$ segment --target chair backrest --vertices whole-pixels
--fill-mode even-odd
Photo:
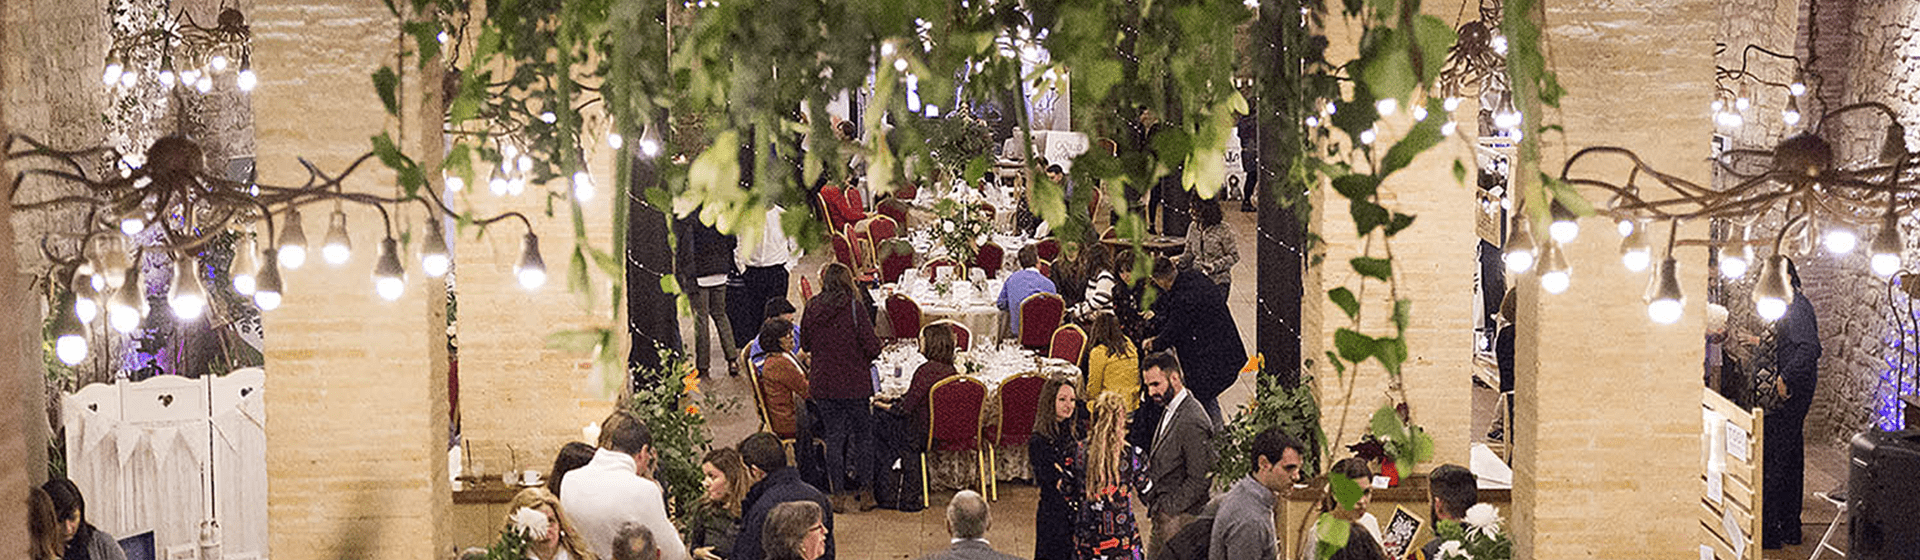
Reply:
[[[988,277],[996,276],[1004,261],[1005,256],[1004,249],[990,241],[978,248],[973,266],[982,269]]]
[[[1104,229],[1101,235],[1101,239],[1117,239],[1117,234],[1116,230],[1113,226],[1109,226]]]
[[[970,343],[971,333],[969,328],[962,324],[948,319],[943,319],[926,324],[921,330],[939,327],[940,328],[951,328],[956,351],[965,351],[970,349]]]
[[[766,406],[764,390],[761,384],[763,362],[757,365],[752,363],[748,358],[749,348],[743,347],[740,352],[740,363],[746,364],[756,412],[760,418],[760,430],[771,430],[770,414]]]
[[[1072,324],[1064,324],[1053,332],[1049,346],[1048,355],[1053,358],[1064,360],[1078,364],[1085,350],[1087,338],[1086,334],[1079,326]]]
[[[932,280],[937,279],[937,272],[939,267],[950,267],[957,266],[957,263],[949,257],[939,257],[930,260],[923,264],[922,269],[927,279]]]
[[[929,392],[928,449],[958,449],[979,448],[981,431],[981,420],[988,392],[987,387],[978,379],[963,375],[954,375],[935,383]],[[944,447],[935,447],[936,442],[949,444]]]
[[[869,239],[862,238],[856,240],[853,245],[855,262],[854,269],[856,273],[875,268],[876,260],[874,253],[874,243]]]
[[[918,304],[905,294],[895,293],[886,298],[885,308],[894,338],[906,338],[914,336],[920,332],[921,312]]]
[[[899,231],[898,222],[893,218],[884,214],[877,214],[869,217],[867,228],[869,237],[876,242],[895,237]]]
[[[904,271],[913,267],[915,252],[911,244],[899,238],[893,238],[881,242],[877,248],[879,259],[878,265],[882,277],[881,281],[886,283],[897,282]]]
[[[826,218],[827,223],[831,231],[840,231],[843,224],[839,209],[840,201],[844,201],[844,196],[839,187],[832,185],[825,185],[815,195]]]
[[[1045,347],[1050,343],[1053,332],[1061,323],[1064,313],[1064,300],[1058,294],[1044,293],[1031,294],[1019,305],[1020,321],[1019,341],[1021,345],[1031,347]]]
[[[1048,277],[1049,279],[1053,278],[1051,272],[1051,262],[1046,260],[1041,260],[1036,263],[1036,269],[1044,276]]]
[[[1000,424],[994,438],[995,446],[1017,445],[1025,442],[1032,434],[1037,410],[1042,406],[1040,393],[1046,385],[1047,377],[1037,372],[1027,372],[1016,375],[1002,383],[996,394],[1001,409]]]
[[[913,199],[917,198],[918,190],[918,184],[911,182],[906,182],[897,187],[894,192],[894,196],[901,199]]]
[[[848,209],[857,211],[861,213],[865,213],[865,206],[863,196],[860,190],[856,188],[846,188],[843,192]]]
[[[814,289],[809,277],[803,275],[800,279],[800,286],[803,303],[807,300],[811,300],[814,294]]]
[[[877,204],[877,211],[882,215],[889,217],[897,224],[903,224],[907,223],[909,208],[908,204],[896,198],[889,198]]]
[[[1036,253],[1039,259],[1047,261],[1052,261],[1056,259],[1060,252],[1060,244],[1057,239],[1049,237],[1038,242],[1036,246]]]
[[[857,268],[852,246],[849,238],[839,233],[832,234],[831,243],[836,262]]]

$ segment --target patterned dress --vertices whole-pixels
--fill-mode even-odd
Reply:
[[[1080,521],[1076,525],[1076,559],[1081,560],[1144,560],[1143,548],[1136,520],[1131,508],[1131,497],[1148,483],[1144,459],[1133,446],[1129,445],[1124,448],[1120,469],[1120,481],[1099,488],[1093,498],[1085,501],[1080,510]]]

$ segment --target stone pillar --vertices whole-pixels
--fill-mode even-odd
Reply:
[[[26,329],[23,320],[0,321],[0,382],[0,391],[18,395],[39,394],[40,380],[33,377],[40,363],[42,351],[38,344],[27,344],[38,332]],[[34,407],[0,406],[0,452],[28,456],[30,437],[30,413]],[[12,243],[2,243],[0,249],[0,276],[0,304],[9,309],[34,309],[36,305],[17,275],[11,274],[17,264]],[[22,511],[31,481],[29,461],[5,461],[0,463],[0,500],[7,508]],[[0,557],[29,558],[30,542],[25,523],[11,521],[0,524]],[[13,239],[12,213],[10,205],[0,205],[0,239]],[[7,128],[5,104],[0,104],[0,137],[5,137]],[[0,174],[0,188],[12,192],[11,175]],[[0,56],[0,76],[13,64],[8,57]],[[0,149],[0,165],[5,163],[5,151]],[[0,0],[0,13],[4,13],[6,1]]]
[[[1534,274],[1515,279],[1519,296],[1516,347],[1516,444],[1512,523],[1517,558],[1696,558],[1700,538],[1700,420],[1706,266],[1704,249],[1683,246],[1675,251],[1686,301],[1685,317],[1673,325],[1651,323],[1642,298],[1649,272],[1630,273],[1619,263],[1619,238],[1610,220],[1589,217],[1565,256],[1574,268],[1572,286],[1565,294],[1546,294]],[[1614,145],[1629,147],[1661,171],[1700,183],[1708,180],[1715,2],[1699,0],[1629,5],[1593,0],[1548,3],[1544,17],[1552,65],[1569,94],[1549,116],[1568,132],[1542,134],[1543,167],[1557,175],[1565,157],[1583,146]],[[1625,180],[1625,167],[1595,160],[1589,169]],[[1705,223],[1682,224],[1682,238],[1705,236]],[[1604,203],[1607,197],[1596,191],[1583,191],[1586,199]]]
[[[304,214],[304,226],[314,249],[301,269],[284,271],[284,304],[264,314],[270,541],[275,559],[369,558],[428,559],[449,556],[448,422],[444,284],[421,273],[416,245],[402,249],[408,274],[404,295],[396,301],[384,301],[374,293],[371,276],[382,235],[381,215],[366,206],[346,206],[354,252],[348,263],[331,267],[318,252],[331,205],[311,205]],[[397,64],[394,59],[402,38],[399,22],[380,4],[353,0],[329,0],[318,2],[260,1],[253,12],[254,66],[261,84],[253,94],[261,183],[299,186],[308,178],[297,157],[335,174],[370,148],[369,138],[386,131],[426,169],[437,169],[441,146],[442,111],[438,65]],[[403,119],[387,116],[368,77],[381,65],[392,65],[404,75],[399,97]],[[392,196],[396,190],[393,176],[377,160],[364,163],[344,185],[346,191]],[[424,213],[414,204],[394,215],[394,228],[411,227],[417,241]]]

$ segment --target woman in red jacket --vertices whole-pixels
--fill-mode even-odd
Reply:
[[[811,349],[810,391],[823,425],[829,494],[834,494],[836,509],[846,510],[846,501],[851,497],[863,508],[871,508],[875,503],[869,486],[874,468],[870,404],[878,383],[871,365],[881,350],[869,313],[864,310],[850,269],[839,263],[830,263],[823,268],[821,275],[822,292],[808,302],[801,322],[800,346]]]

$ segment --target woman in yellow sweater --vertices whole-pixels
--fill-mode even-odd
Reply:
[[[1129,413],[1139,404],[1140,378],[1137,351],[1120,327],[1117,317],[1112,311],[1099,311],[1092,316],[1090,339],[1092,349],[1088,352],[1086,392],[1090,400],[1104,392],[1116,394],[1122,398]]]

